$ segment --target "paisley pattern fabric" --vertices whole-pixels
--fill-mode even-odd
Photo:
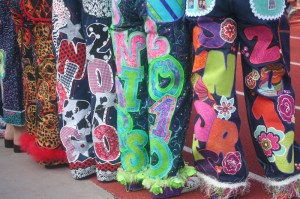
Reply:
[[[111,10],[110,1],[106,0],[85,0],[81,1],[67,0],[53,0],[53,43],[55,47],[57,75],[56,89],[58,94],[58,103],[59,125],[60,137],[65,148],[72,175],[76,179],[80,179],[85,178],[96,173],[99,181],[112,181],[116,180],[116,172],[120,165],[120,156],[117,132],[116,111],[116,98],[114,78],[116,69],[113,60],[112,44],[109,29],[111,22]]]

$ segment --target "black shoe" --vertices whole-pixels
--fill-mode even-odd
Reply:
[[[10,140],[4,139],[4,144],[5,148],[14,148],[13,140]]]
[[[13,145],[14,153],[22,153],[25,152],[21,150],[20,145]]]
[[[49,169],[53,169],[66,167],[70,164],[67,163],[63,163],[65,164],[50,165],[45,165],[45,168]]]

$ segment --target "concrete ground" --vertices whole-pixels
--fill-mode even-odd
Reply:
[[[34,162],[27,154],[23,153],[18,154],[14,153],[12,149],[8,149],[4,147],[4,140],[0,138],[0,199],[73,199],[114,199],[114,196],[97,185],[90,180],[75,180],[71,177],[71,173],[67,167],[55,169],[46,169],[45,167]]]

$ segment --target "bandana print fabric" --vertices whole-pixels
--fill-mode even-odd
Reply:
[[[1,88],[2,92],[3,106],[3,116],[6,123],[21,126],[25,124],[25,115],[23,103],[23,96],[22,73],[22,69],[20,55],[16,35],[7,0],[2,0],[0,3],[0,68],[0,76],[2,84]]]
[[[112,181],[116,180],[116,172],[120,165],[120,156],[117,132],[116,111],[116,99],[114,79],[116,69],[113,61],[112,44],[109,29],[111,22],[111,10],[110,1],[106,0],[85,0],[81,1],[67,0],[53,0],[53,15],[52,19],[53,29],[53,43],[55,47],[56,56],[57,78],[58,108],[60,137],[65,148],[72,175],[75,179],[81,179],[96,174],[99,181]]]
[[[191,81],[194,89],[193,101],[196,111],[194,130],[193,152],[196,168],[200,173],[199,175],[206,184],[203,188],[210,194],[218,190],[219,198],[227,198],[238,194],[242,194],[247,186],[248,170],[240,139],[240,130],[241,122],[239,117],[235,83],[236,59],[239,46],[240,48],[243,71],[244,91],[251,134],[258,158],[265,171],[267,189],[275,196],[280,193],[292,198],[299,193],[299,189],[295,188],[294,184],[299,185],[300,174],[296,166],[300,161],[300,151],[299,144],[294,140],[295,128],[295,99],[290,77],[289,32],[289,25],[286,17],[275,10],[281,8],[285,1],[270,1],[269,8],[276,12],[276,17],[259,17],[253,13],[253,6],[261,9],[269,1],[228,1],[216,0],[214,8],[210,13],[199,17],[188,17],[189,22],[194,25],[193,30],[194,63]],[[218,182],[223,184],[220,188]],[[276,187],[271,184],[277,183]],[[231,8],[230,11],[224,8]],[[232,16],[227,14],[232,12]]]
[[[63,150],[58,131],[57,102],[55,89],[56,81],[56,74],[55,61],[52,49],[51,22],[51,1],[15,0],[10,2],[12,16],[15,26],[15,30],[22,61],[23,73],[24,100],[25,102],[25,116],[27,132],[21,136],[21,148],[29,154],[37,162],[50,166],[66,163],[66,155]]]

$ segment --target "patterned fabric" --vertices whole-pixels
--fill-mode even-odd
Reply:
[[[63,152],[58,130],[57,101],[55,88],[56,82],[56,75],[55,60],[52,48],[52,38],[51,34],[52,30],[51,23],[51,1],[16,0],[11,2],[11,11],[16,28],[16,32],[18,36],[18,42],[22,59],[22,64],[24,69],[23,74],[23,81],[25,92],[25,99],[26,125],[27,133],[23,134],[21,138],[21,147],[31,155],[37,162],[48,165],[54,165],[67,162],[64,150]]]
[[[251,10],[252,12],[257,18],[265,20],[270,20],[279,19],[282,15],[284,13],[285,5],[285,0],[249,0],[251,6]],[[186,9],[186,15],[190,17],[204,16],[212,12],[215,8],[217,0],[187,0]],[[225,7],[229,6],[229,2],[230,1],[227,0],[223,1]],[[240,7],[241,11],[244,7]]]
[[[23,96],[22,73],[22,69],[19,50],[16,35],[10,13],[8,4],[8,0],[2,0],[0,3],[0,71],[1,85],[3,104],[3,115],[4,119],[7,123],[15,125],[20,126],[24,125],[25,121],[25,115],[23,103]]]
[[[183,23],[183,13],[185,1],[152,1],[138,0],[131,1],[121,0],[113,0],[113,20],[112,33],[117,69],[116,87],[118,98],[118,132],[120,144],[121,158],[123,170],[118,175],[118,180],[123,184],[130,187],[143,181],[143,185],[147,184],[151,187],[150,191],[156,194],[155,189],[162,189],[161,186],[174,188],[175,183],[162,183],[165,179],[175,179],[179,174],[179,169],[184,167],[184,162],[182,156],[182,151],[184,144],[188,120],[190,113],[191,87],[188,81],[190,72],[189,46],[190,42],[187,28]],[[177,187],[183,187],[184,182]],[[154,15],[155,11],[161,16]],[[161,10],[169,10],[160,13]]]
[[[239,46],[241,51],[244,83],[244,88],[249,124],[253,141],[259,161],[263,167],[268,181],[283,181],[294,175],[295,183],[299,177],[300,170],[296,166],[300,161],[300,146],[294,141],[295,125],[295,107],[294,92],[289,74],[290,70],[289,43],[289,25],[285,16],[273,21],[261,20],[257,19],[252,12],[249,1],[229,1],[217,0],[214,10],[206,16],[189,19],[193,25],[193,31],[194,61],[192,79],[194,91],[194,98],[193,102],[197,113],[195,119],[193,151],[197,170],[205,175],[208,193],[212,193],[218,189],[217,185],[211,185],[208,179],[216,179],[220,182],[227,183],[229,191],[225,189],[220,193],[222,198],[237,194],[238,191],[244,190],[245,184],[239,184],[246,181],[248,175],[248,171],[239,135],[241,122],[239,118],[235,84],[235,76],[236,58]],[[273,191],[289,192],[279,185]],[[233,183],[237,183],[240,188],[232,188]],[[225,9],[226,7],[231,8],[230,11]]]
[[[53,43],[55,47],[57,68],[57,91],[59,98],[58,105],[60,137],[65,148],[73,177],[76,179],[81,179],[96,173],[99,181],[112,181],[116,179],[116,172],[120,164],[120,156],[116,126],[117,126],[116,119],[117,115],[116,110],[116,99],[114,79],[116,69],[113,60],[113,56],[111,38],[109,32],[109,27],[111,23],[111,9],[109,1],[99,0],[85,0],[81,1],[77,0],[53,0]]]

